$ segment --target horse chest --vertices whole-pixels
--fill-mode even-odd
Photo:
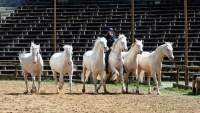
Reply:
[[[72,68],[72,62],[71,61],[67,61],[63,63],[62,69],[66,72],[70,69]]]

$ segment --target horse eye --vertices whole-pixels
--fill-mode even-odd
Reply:
[[[171,50],[167,49],[168,52]]]

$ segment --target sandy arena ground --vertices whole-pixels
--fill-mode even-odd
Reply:
[[[65,94],[55,94],[55,87],[52,82],[48,83],[43,83],[42,86],[40,95],[34,95],[30,94],[26,95],[23,94],[24,88],[25,87],[24,82],[20,81],[11,81],[13,82],[5,81],[0,81],[0,113],[27,113],[25,112],[32,113],[200,113],[200,98],[191,97],[187,96],[182,96],[166,95],[168,94],[158,96],[154,94],[149,95],[147,94],[142,95],[126,94],[121,94],[120,88],[107,88],[113,94],[105,94],[107,95],[102,94],[94,95],[93,92],[93,85],[86,85],[86,94],[81,94],[82,84],[73,84],[73,95],[68,94],[68,85],[65,84]],[[31,86],[30,81],[28,86]]]

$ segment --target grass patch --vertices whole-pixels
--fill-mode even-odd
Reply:
[[[175,87],[176,88],[172,87],[167,87],[169,88],[162,88],[160,89],[161,95],[166,95],[181,96],[188,96],[196,98],[200,98],[200,95],[193,95],[192,90],[190,89],[182,89]],[[122,86],[121,83],[108,83],[107,86],[110,89],[121,89]],[[24,83],[24,80],[0,80],[0,83]],[[51,79],[46,79],[48,80],[42,80],[41,84],[47,84],[47,85],[49,84],[53,85],[51,84],[55,84],[55,81]],[[144,93],[147,93],[148,91],[148,85],[142,84],[140,84],[140,89],[144,91]],[[129,91],[132,91],[134,89],[135,91],[137,84],[135,83],[131,83],[128,85]],[[155,86],[151,85],[151,88],[153,92],[153,87]],[[29,80],[29,84],[30,83],[33,81]],[[73,83],[76,84],[82,84],[80,83]],[[90,85],[93,85],[91,82]],[[69,82],[64,82],[67,83]]]
[[[190,89],[182,89],[175,87],[177,88],[172,87],[168,87],[166,88],[162,88],[160,89],[161,95],[166,95],[181,96],[189,96],[197,98],[200,98],[200,95],[193,95],[192,90]],[[108,84],[108,87],[112,89],[113,88],[120,88],[122,87],[120,83],[116,83],[118,84]],[[148,91],[148,85],[142,84],[140,84],[140,89],[142,89],[146,94]],[[136,83],[132,83],[130,84],[129,85],[129,91],[133,90],[131,89],[136,89],[136,85],[137,87]],[[152,84],[151,86],[152,92],[154,87]]]

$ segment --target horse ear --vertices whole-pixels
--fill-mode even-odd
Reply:
[[[31,45],[34,45],[34,43],[35,42],[31,41]]]
[[[172,42],[169,43],[173,46],[174,43]]]
[[[138,41],[135,37],[135,42],[139,42]]]

